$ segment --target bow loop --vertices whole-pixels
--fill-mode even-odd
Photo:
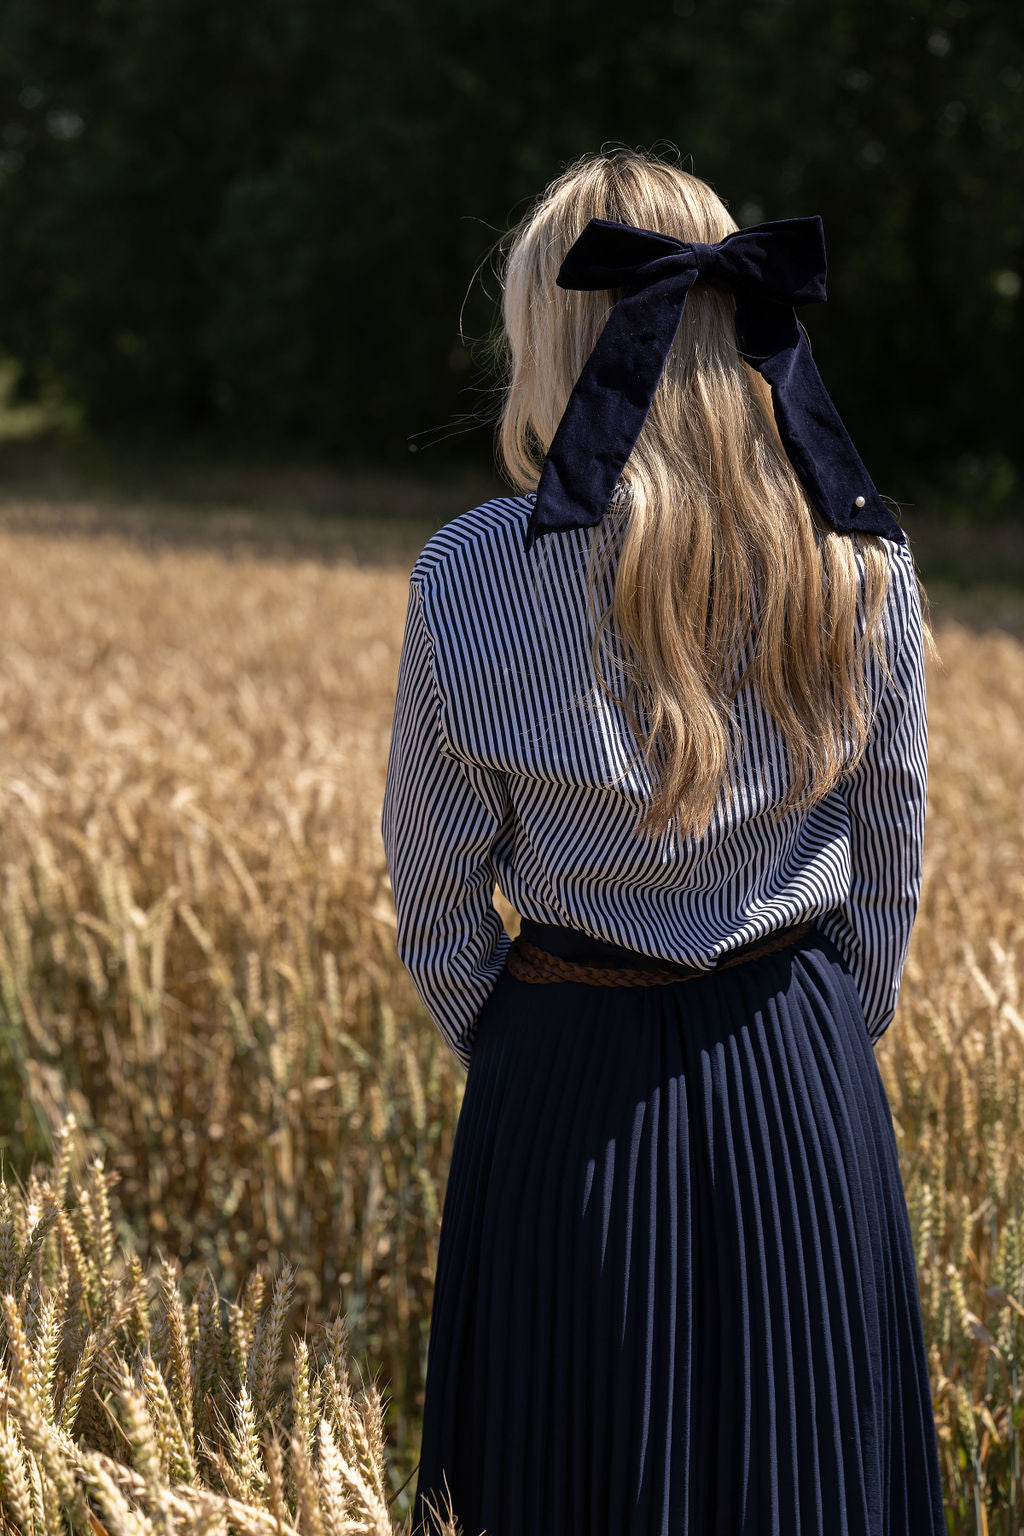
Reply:
[[[826,260],[821,217],[812,216],[771,221],[734,231],[717,243],[685,242],[649,229],[592,218],[564,258],[555,282],[564,289],[622,290],[577,381],[546,456],[525,540],[527,552],[541,534],[596,525],[603,517],[646,419],[691,288],[698,277],[736,295],[736,341],[743,359],[770,382],[775,419],[785,450],[813,506],[837,531],[874,533],[904,543],[905,534],[875,488],[818,373],[806,336],[795,315],[795,305],[825,301]]]
[[[771,221],[735,231],[716,244],[694,244],[701,276],[717,286],[772,301],[792,305],[826,301],[827,266],[822,222],[819,215]]]
[[[601,290],[626,287],[635,282],[643,287],[648,270],[654,270],[659,258],[684,256],[684,263],[696,267],[692,255],[682,242],[659,233],[594,217],[567,252],[556,278],[557,284],[564,289]]]

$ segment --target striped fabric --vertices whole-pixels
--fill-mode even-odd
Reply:
[[[495,885],[521,916],[569,925],[648,955],[708,968],[727,950],[809,917],[837,944],[857,984],[870,1036],[876,1043],[891,1023],[920,896],[928,766],[924,647],[919,596],[909,544],[884,543],[893,566],[885,624],[891,683],[872,659],[869,680],[879,711],[863,759],[814,810],[771,819],[787,783],[787,752],[771,717],[746,683],[736,700],[736,718],[746,750],[732,781],[736,791],[702,838],[638,835],[634,826],[651,793],[651,780],[620,709],[610,704],[593,679],[586,585],[591,528],[550,535],[526,555],[522,548],[532,496],[499,497],[456,517],[428,539],[411,572],[380,826],[397,915],[397,951],[451,1053],[468,1069],[479,1012],[501,973],[510,941],[493,903]],[[614,569],[605,574],[601,608],[612,596]],[[608,682],[621,693],[621,679],[606,671]]]

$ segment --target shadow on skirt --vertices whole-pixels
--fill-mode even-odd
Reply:
[[[854,982],[837,946],[817,928],[794,945],[713,975],[640,988],[527,982],[504,970],[481,1013],[456,1132],[443,1209],[429,1339],[421,1455],[412,1524],[415,1536],[435,1531],[424,1497],[444,1512],[449,1494],[466,1536],[918,1536],[945,1536],[940,1473],[910,1226],[889,1105]]]

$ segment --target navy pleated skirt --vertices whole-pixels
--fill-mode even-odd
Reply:
[[[816,927],[792,945],[719,972],[648,987],[528,982],[503,971],[480,1016],[456,1131],[442,1214],[428,1350],[421,1452],[412,1523],[413,1536],[435,1531],[429,1505],[453,1509],[466,1536],[927,1536],[945,1536],[938,1452],[910,1226],[889,1105],[853,978],[837,946]],[[560,927],[523,920],[522,938],[567,958],[629,965],[634,953]]]

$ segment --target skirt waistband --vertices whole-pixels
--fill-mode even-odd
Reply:
[[[593,937],[567,925],[539,921],[523,917],[520,932],[509,951],[509,969],[522,980],[539,981],[572,980],[600,985],[646,985],[710,975],[742,962],[786,948],[815,933],[818,927],[813,919],[791,924],[726,952],[710,969],[649,956],[616,943]]]

